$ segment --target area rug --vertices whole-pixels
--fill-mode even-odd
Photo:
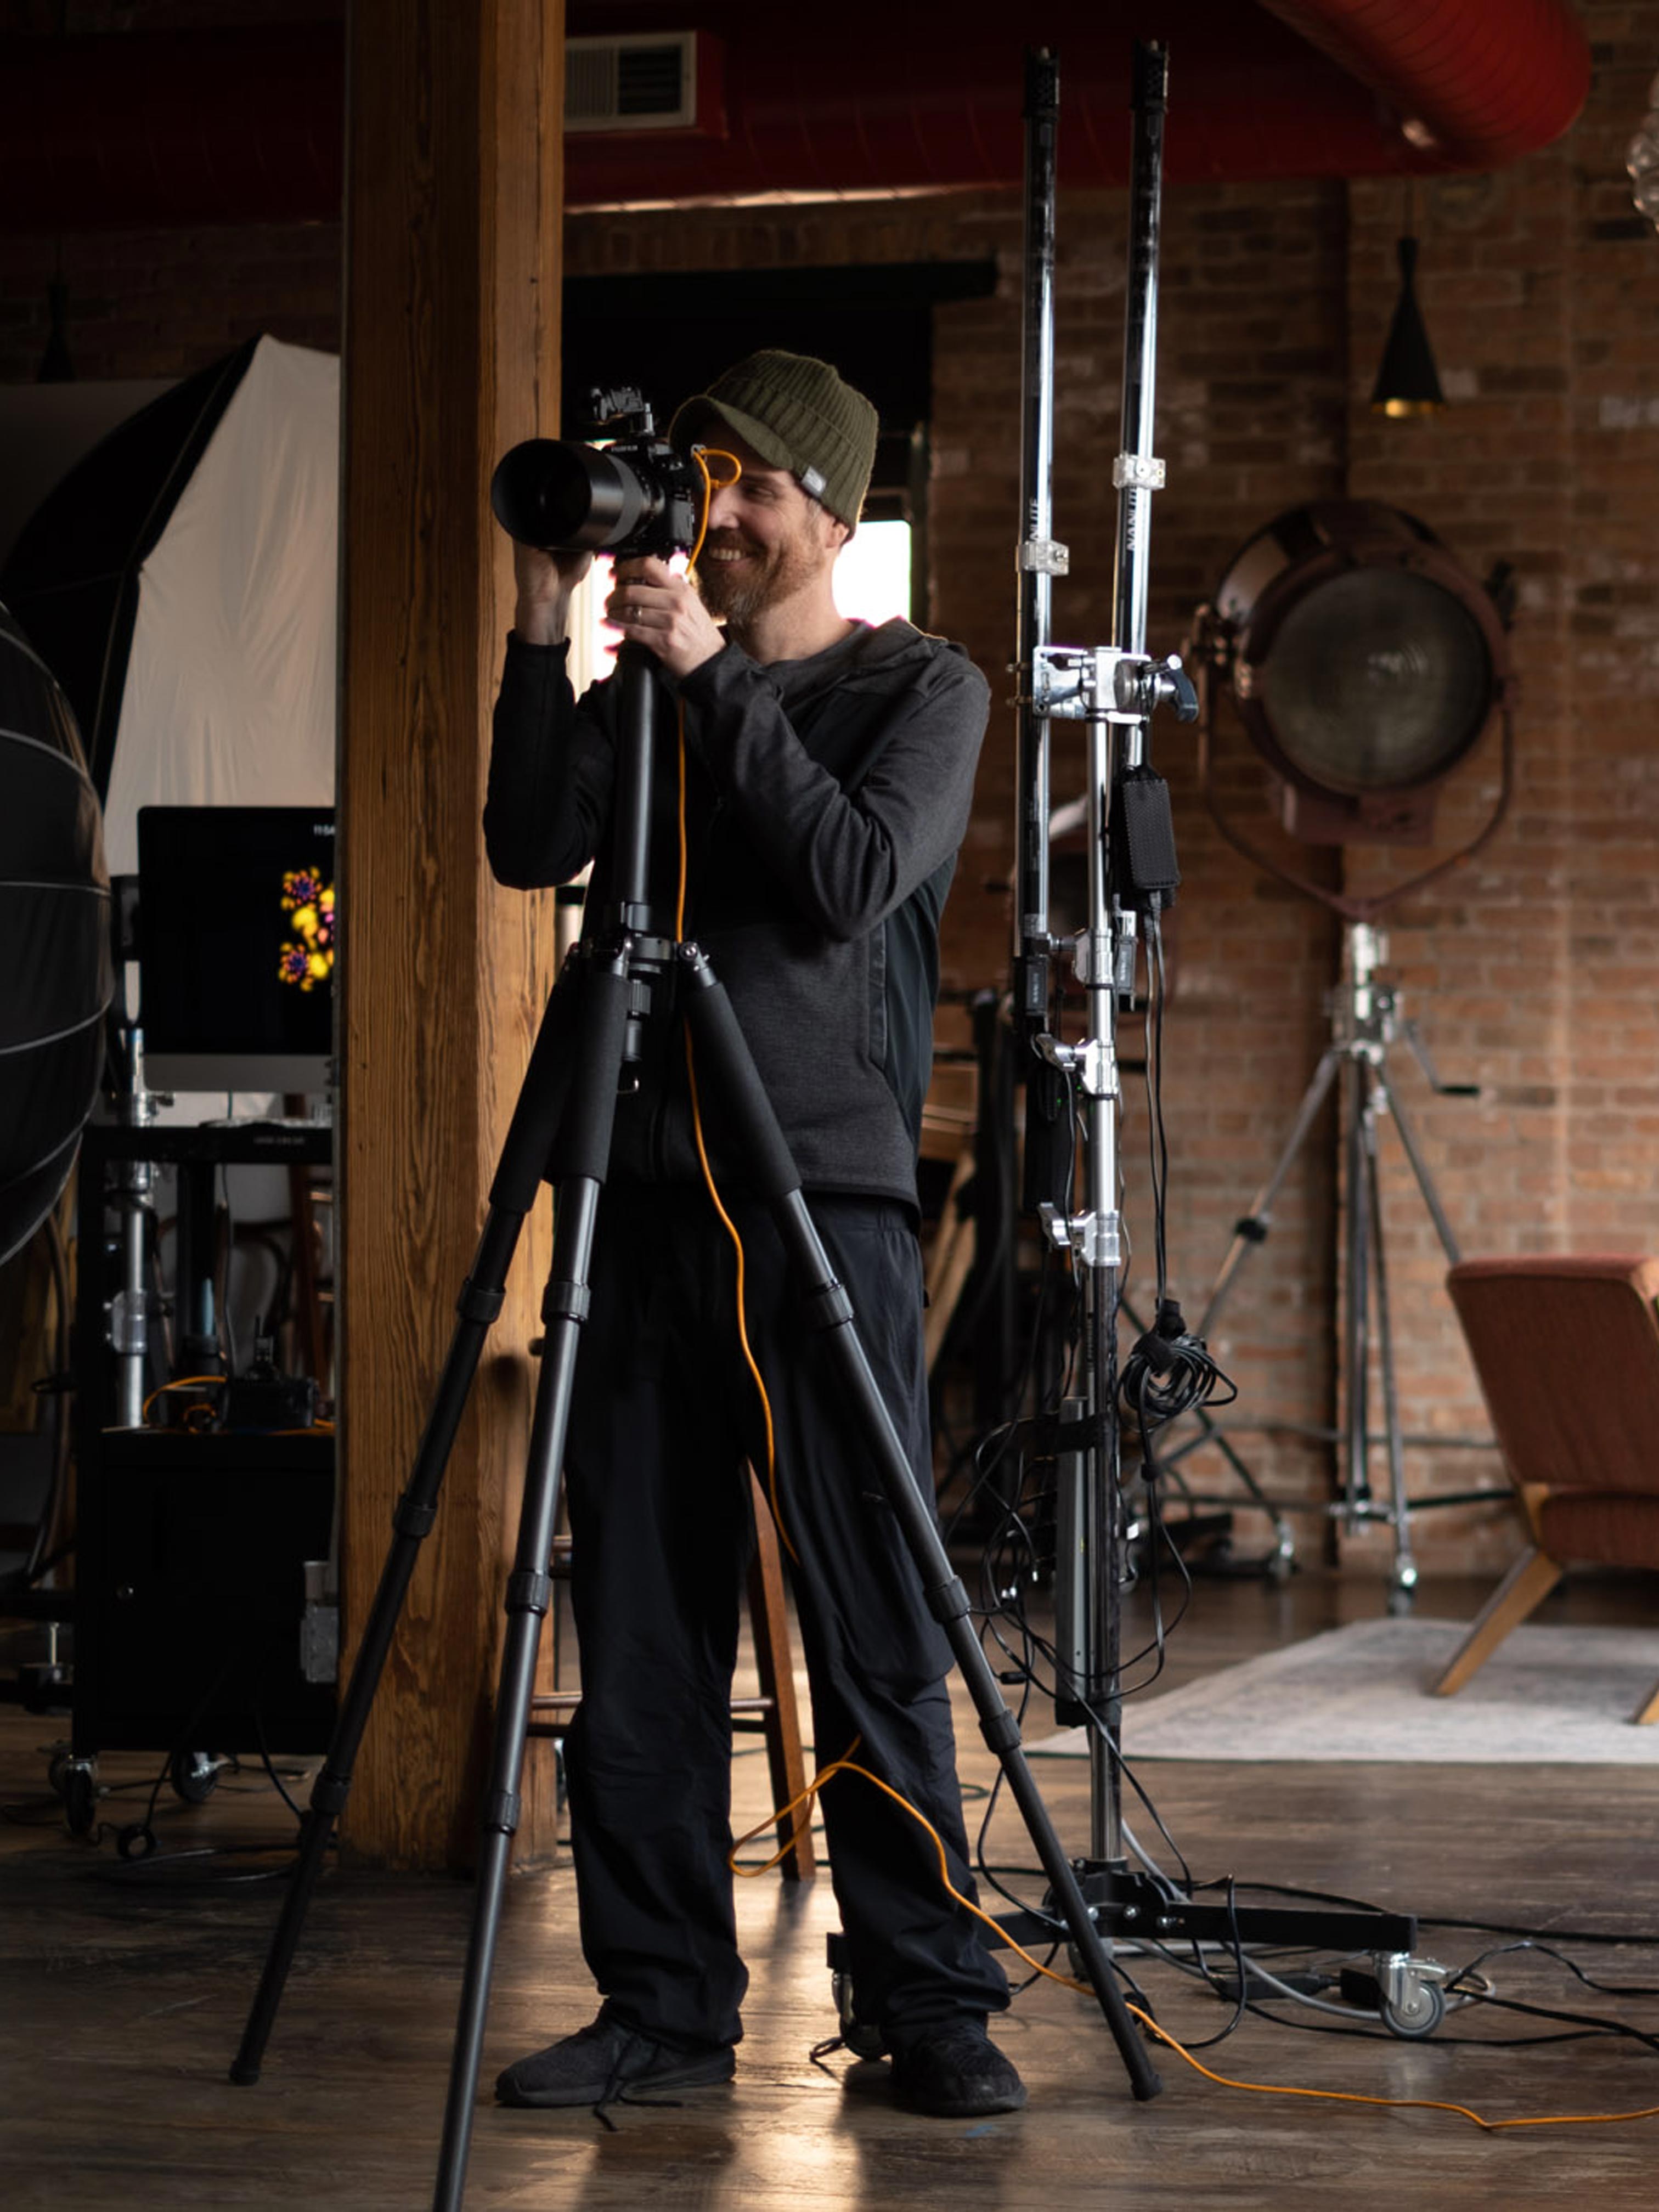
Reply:
[[[1386,1618],[1349,1625],[1239,1664],[1167,1694],[1125,1700],[1122,1748],[1129,1758],[1193,1760],[1621,1764],[1659,1764],[1659,1724],[1633,1726],[1630,1719],[1659,1681],[1659,1630],[1524,1626],[1513,1632],[1461,1692],[1443,1699],[1430,1692],[1466,1631],[1465,1623]],[[1033,1755],[1083,1756],[1088,1749],[1085,1730],[1074,1728],[1027,1745]]]

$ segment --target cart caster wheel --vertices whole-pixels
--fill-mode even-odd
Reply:
[[[1413,1613],[1416,1591],[1413,1584],[1401,1585],[1396,1584],[1390,1587],[1388,1600],[1388,1610],[1389,1616],[1396,1618],[1410,1618]]]
[[[66,1822],[70,1833],[81,1837],[88,1835],[95,1824],[98,1795],[94,1761],[70,1759],[64,1767],[61,1784]]]
[[[1398,2007],[1385,2000],[1380,2008],[1380,2020],[1391,2033],[1404,2039],[1420,2039],[1431,2036],[1440,2026],[1445,2014],[1445,2001],[1442,1990],[1433,1983],[1419,1983],[1413,1998]]]
[[[218,1785],[219,1765],[208,1752],[196,1750],[175,1752],[169,1764],[169,1780],[175,1795],[184,1802],[196,1806],[206,1802]]]
[[[71,1763],[71,1755],[66,1749],[58,1748],[51,1754],[47,1770],[47,1784],[52,1791],[62,1800],[65,1795],[67,1777]]]
[[[1288,1584],[1294,1572],[1295,1562],[1293,1554],[1276,1551],[1271,1557],[1267,1570],[1268,1577],[1275,1585],[1283,1586]]]
[[[139,1861],[149,1857],[157,1850],[157,1839],[153,1829],[145,1821],[125,1825],[118,1832],[116,1841],[118,1856],[125,1861]]]

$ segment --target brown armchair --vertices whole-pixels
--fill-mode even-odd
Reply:
[[[1435,1687],[1437,1695],[1454,1694],[1553,1588],[1570,1562],[1659,1569],[1659,1259],[1533,1256],[1460,1262],[1447,1278],[1498,1438],[1529,1528],[1531,1544],[1489,1600]],[[1643,1724],[1659,1719],[1659,1684],[1632,1717]]]

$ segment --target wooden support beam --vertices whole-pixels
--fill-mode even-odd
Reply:
[[[352,0],[349,27],[340,830],[342,934],[339,1281],[343,1626],[349,1650],[361,1632],[483,1214],[487,1184],[553,972],[553,902],[499,891],[489,877],[480,836],[491,701],[513,604],[509,549],[487,513],[488,478],[502,449],[531,434],[557,434],[563,8],[561,0]],[[349,1850],[381,1864],[435,1869],[471,1859],[527,1431],[531,1340],[550,1250],[541,1217],[522,1245],[377,1698],[343,1828]],[[532,1755],[518,1856],[531,1859],[552,1849],[552,1760]]]

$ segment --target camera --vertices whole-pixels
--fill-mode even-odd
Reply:
[[[503,457],[491,477],[490,504],[496,520],[513,538],[549,552],[606,551],[625,558],[688,552],[696,541],[702,492],[696,464],[653,433],[653,415],[636,390],[623,387],[591,392],[591,411],[595,431],[619,428],[615,441],[603,447],[575,441],[534,440],[518,444]]]

